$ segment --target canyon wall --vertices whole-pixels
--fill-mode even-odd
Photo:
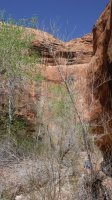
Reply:
[[[99,19],[96,23],[93,28],[93,33],[88,34],[81,38],[75,39],[66,43],[61,41],[49,34],[45,32],[38,30],[34,30],[28,29],[28,31],[32,31],[35,35],[35,39],[32,43],[31,51],[35,51],[40,58],[40,60],[36,67],[40,69],[42,81],[38,83],[36,81],[25,83],[23,88],[20,84],[15,84],[16,107],[14,112],[17,117],[22,117],[26,119],[28,124],[31,129],[31,131],[35,131],[37,120],[38,122],[37,102],[40,101],[40,102],[44,101],[47,97],[51,95],[48,91],[48,87],[63,84],[63,79],[69,84],[76,93],[76,97],[75,102],[78,112],[82,119],[84,123],[89,123],[91,128],[90,135],[94,136],[95,142],[103,154],[104,160],[102,164],[102,168],[108,176],[112,176],[112,171],[110,168],[110,162],[112,166],[112,122],[111,117],[112,107],[111,103],[112,95],[112,69],[111,71],[112,63],[112,7],[109,3],[105,10]],[[7,90],[4,90],[4,84],[0,87],[1,93],[0,99],[1,105],[0,104],[2,112],[7,102]],[[50,113],[46,111],[47,103],[45,106],[45,116],[49,118],[48,116]],[[105,166],[109,169],[104,170]],[[0,75],[2,80],[2,72]]]
[[[41,54],[44,58],[42,60],[43,70],[43,74],[45,81],[45,86],[47,82],[47,87],[51,84],[58,84],[64,81],[62,79],[68,80],[72,79],[72,89],[76,91],[76,96],[75,103],[79,114],[84,122],[87,123],[89,122],[91,129],[90,133],[94,138],[95,144],[98,146],[102,153],[104,158],[104,162],[102,164],[102,169],[107,175],[112,176],[112,122],[111,118],[112,110],[112,79],[112,74],[111,70],[112,64],[112,6],[110,2],[96,23],[93,27],[93,33],[85,35],[84,37],[73,40],[65,43],[55,39],[55,38],[49,39],[43,38],[43,41],[38,41],[38,40],[33,43],[33,48]]]
[[[108,175],[112,176],[112,121],[111,117],[112,111],[112,59],[112,3],[108,4],[105,10],[101,16],[97,21],[93,28],[93,54],[94,54],[89,64],[88,75],[88,88],[91,88],[91,94],[88,98],[90,102],[91,103],[87,105],[91,108],[90,111],[90,120],[92,128],[92,130],[95,140],[95,142],[103,154],[104,160],[102,164],[102,168]]]

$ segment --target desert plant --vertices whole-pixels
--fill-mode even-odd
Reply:
[[[10,126],[13,120],[14,108],[14,92],[15,82],[17,81],[17,77],[23,79],[32,75],[29,72],[29,67],[31,72],[31,66],[34,66],[37,62],[38,58],[36,54],[32,52],[32,53],[29,57],[28,49],[31,45],[31,42],[34,37],[35,36],[31,33],[27,34],[26,33],[25,29],[20,22],[21,21],[17,22],[12,18],[8,18],[0,23],[0,56],[1,72],[6,80],[8,91],[8,130],[10,133]]]

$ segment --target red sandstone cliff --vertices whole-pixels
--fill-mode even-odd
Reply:
[[[20,96],[18,92],[21,88],[17,86],[16,91],[17,99],[16,97],[17,107],[15,113],[19,116],[25,117],[30,123],[36,123],[36,115],[38,118],[38,114],[36,111],[35,105],[39,98],[47,93],[46,84],[48,88],[48,86],[52,84],[59,84],[63,81],[59,71],[59,67],[65,79],[68,80],[72,77],[73,89],[77,91],[76,104],[77,109],[83,121],[89,122],[91,125],[92,132],[95,138],[96,143],[102,152],[104,157],[105,163],[105,167],[109,165],[108,159],[112,164],[112,124],[111,115],[112,109],[111,102],[112,90],[111,92],[112,84],[111,80],[112,78],[112,71],[111,73],[112,62],[112,8],[109,4],[97,22],[93,29],[93,34],[89,34],[84,36],[83,38],[79,38],[66,43],[59,40],[47,33],[37,30],[31,30],[35,33],[36,37],[32,44],[32,50],[36,52],[40,55],[41,59],[41,63],[39,65],[44,80],[40,87],[39,94],[37,90],[38,86],[34,81],[33,84],[29,83],[24,87],[23,92],[24,94]],[[2,88],[1,99],[2,102],[6,101],[4,93],[4,88]],[[112,170],[107,172],[108,175],[112,176]],[[4,107],[4,103],[2,103],[2,107]]]
[[[84,121],[90,122],[95,141],[98,146],[102,152],[104,157],[105,162],[104,166],[110,169],[106,173],[110,176],[112,176],[112,170],[109,163],[112,163],[112,121],[111,119],[112,107],[111,103],[112,93],[111,89],[112,85],[112,74],[111,70],[112,64],[112,7],[109,3],[105,10],[93,28],[93,40],[92,39],[92,34],[89,34],[80,39],[76,39],[66,43],[62,43],[61,41],[51,41],[43,40],[43,43],[38,42],[34,42],[33,46],[35,50],[39,51],[42,56],[42,52],[45,59],[45,66],[43,74],[45,78],[45,80],[54,83],[63,81],[58,68],[59,66],[64,78],[68,79],[71,75],[73,80],[74,84],[73,86],[74,90],[78,91],[76,99],[76,105],[79,113]],[[92,46],[92,41],[94,42]]]
[[[112,176],[112,122],[111,118],[112,110],[112,60],[112,1],[106,8],[94,27],[93,28],[93,51],[94,55],[91,60],[89,65],[88,74],[88,88],[90,88],[91,98],[89,95],[90,106],[88,107],[91,107],[90,112],[90,120],[92,125],[93,133],[95,136],[95,141],[98,146],[102,152],[104,157],[105,163],[105,165],[103,162],[103,168],[105,172],[107,168],[108,173],[107,171],[106,173],[111,176]]]

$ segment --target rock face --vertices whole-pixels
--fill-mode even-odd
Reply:
[[[75,57],[70,64],[82,64],[90,62],[90,60],[93,54],[93,47],[92,43],[93,41],[93,37],[92,33],[90,34],[88,34],[81,38],[78,38],[66,43],[65,45],[69,52],[74,52],[75,56],[76,55]]]
[[[44,72],[43,74],[47,82],[60,83],[63,77],[61,75],[62,73],[66,80],[70,77],[72,77],[74,84],[74,89],[78,90],[78,95],[76,100],[76,104],[78,111],[80,115],[83,120],[90,123],[92,132],[95,138],[95,142],[103,154],[104,160],[102,167],[107,175],[112,176],[112,122],[111,118],[112,110],[112,105],[111,101],[112,97],[112,80],[111,82],[112,76],[111,68],[112,66],[112,5],[108,4],[105,10],[96,23],[93,28],[93,35],[89,34],[81,38],[76,39],[66,43],[61,42],[54,39],[50,41],[43,40],[43,42],[35,41],[33,45],[34,49],[42,55],[43,54],[45,59],[43,64],[45,64]],[[60,70],[58,69],[60,65]]]
[[[33,49],[39,53],[42,58],[42,64],[44,64],[47,66],[52,65],[50,66],[54,66],[58,64],[56,62],[61,65],[67,65],[80,64],[89,62],[92,56],[93,49],[92,48],[92,41],[93,39],[92,34],[88,34],[81,38],[78,38],[69,42],[67,42],[65,43],[57,39],[46,33],[40,32],[41,31],[36,31],[36,35],[38,39],[33,42]],[[41,34],[42,38],[40,39],[37,34]]]
[[[44,80],[40,87],[39,94],[37,91],[37,87],[38,87],[36,83],[28,83],[24,90],[25,95],[22,100],[22,94],[17,99],[17,106],[16,115],[24,117],[31,123],[36,122],[36,116],[38,116],[38,112],[36,115],[36,101],[38,101],[38,98],[46,96],[47,89],[51,85],[60,84],[65,80],[72,83],[73,89],[77,91],[76,104],[77,110],[80,115],[82,120],[90,123],[92,132],[95,138],[95,142],[98,146],[102,153],[104,158],[104,162],[102,165],[103,170],[106,166],[109,170],[105,170],[107,175],[112,176],[112,170],[110,168],[110,162],[112,166],[112,118],[111,120],[112,106],[111,102],[112,96],[112,69],[111,71],[112,65],[112,5],[109,4],[93,28],[93,33],[88,34],[81,38],[78,38],[71,41],[65,43],[59,40],[47,33],[39,30],[32,30],[36,36],[35,41],[32,42],[31,50],[35,51],[42,59],[39,65]],[[4,95],[4,88],[1,88],[2,93],[1,94],[0,101],[3,102],[6,97]],[[1,106],[4,107],[4,104]],[[17,91],[19,90],[17,87]]]
[[[88,105],[90,109],[90,114],[89,114],[92,127],[92,131],[95,136],[95,141],[98,146],[102,152],[104,157],[104,163],[102,164],[102,168],[104,169],[105,173],[112,177],[112,121],[111,117],[112,109],[112,59],[112,5],[109,4],[93,28],[93,52],[94,54],[89,64],[88,75],[88,88],[91,88],[91,98],[90,96],[88,97],[90,104],[88,104]]]

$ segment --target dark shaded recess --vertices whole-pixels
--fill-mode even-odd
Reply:
[[[105,151],[104,157],[104,161],[101,162],[101,170],[108,176],[112,178],[112,148],[110,149],[106,148],[108,149]]]
[[[45,45],[37,46],[33,45],[31,48],[31,51],[33,51],[39,55],[42,56],[46,56],[48,58],[53,58],[55,55],[55,57],[66,58],[72,59],[72,58],[76,57],[76,52],[70,52],[64,51],[66,52],[60,51],[57,50],[57,53],[55,48],[51,48],[51,51],[49,45],[47,48]]]
[[[6,73],[6,69],[4,69],[0,71],[0,74],[3,75]]]
[[[107,75],[109,78],[108,84],[110,93],[111,101],[112,99],[112,62],[109,63],[108,61],[107,66]]]
[[[37,54],[40,58],[44,56],[48,58],[53,58],[53,56],[49,53],[49,49],[43,45],[41,46],[34,46],[34,45],[30,48],[30,52],[29,50],[30,54],[33,52]]]
[[[93,83],[92,81],[93,88],[93,92],[95,99],[99,99],[100,103],[105,111],[105,109],[107,110],[111,108],[111,102],[110,87],[111,87],[110,84],[112,84],[110,78],[109,74],[106,72],[105,74],[102,69],[102,72],[98,70],[99,71],[95,72],[94,77],[95,75],[95,79]]]
[[[30,57],[34,52],[39,58],[43,55],[41,53],[42,49],[41,51],[40,47],[34,46],[34,45],[30,47],[28,51]],[[45,48],[43,48],[43,51],[44,51]]]
[[[76,52],[57,52],[56,55],[58,57],[66,58],[73,59],[75,56],[76,58]]]

